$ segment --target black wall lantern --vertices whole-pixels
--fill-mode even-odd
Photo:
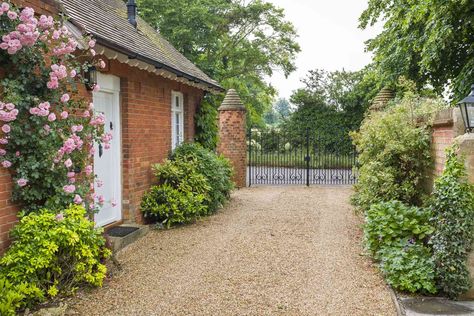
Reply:
[[[468,96],[458,103],[458,105],[460,108],[465,127],[467,133],[468,132],[472,132],[474,128],[474,85],[472,85],[471,88],[471,92]]]
[[[88,69],[84,74],[85,84],[87,89],[89,90],[93,90],[98,81],[97,78],[97,70],[95,66],[92,66],[88,68]]]

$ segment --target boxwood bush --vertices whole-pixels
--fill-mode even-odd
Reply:
[[[101,230],[94,227],[94,223],[86,218],[86,210],[80,206],[72,206],[58,214],[45,209],[21,217],[19,223],[10,231],[14,241],[0,261],[0,307],[1,315],[14,313],[17,308],[22,308],[41,301],[60,295],[67,295],[73,293],[81,284],[89,284],[95,286],[100,286],[106,274],[106,268],[103,262],[110,254]]]
[[[186,143],[177,148],[164,163],[152,166],[159,185],[153,187],[144,195],[141,205],[141,209],[145,217],[170,226],[174,224],[187,223],[194,219],[216,211],[229,197],[234,186],[231,179],[232,175],[232,168],[228,160],[203,147],[198,144]]]

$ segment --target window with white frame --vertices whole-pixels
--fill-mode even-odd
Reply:
[[[172,92],[172,121],[171,119],[172,127],[172,148],[173,150],[178,146],[184,141],[184,105],[183,94],[179,92]]]

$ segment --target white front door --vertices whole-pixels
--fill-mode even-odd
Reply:
[[[99,212],[95,216],[95,221],[97,226],[104,226],[122,219],[121,190],[121,153],[120,102],[120,78],[109,75],[105,75],[98,73],[98,83],[101,88],[99,92],[93,93],[94,112],[99,113],[103,113],[105,117],[105,123],[104,128],[106,133],[112,133],[111,149],[105,149],[103,144],[95,144],[94,169],[99,181],[95,183],[95,193],[104,197],[104,203]],[[102,185],[97,183],[102,181]]]

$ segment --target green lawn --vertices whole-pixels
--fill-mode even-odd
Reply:
[[[253,166],[280,167],[297,168],[306,168],[306,162],[304,158],[307,154],[300,151],[296,152],[287,152],[283,153],[271,152],[266,152],[257,151],[252,153],[251,161],[250,158],[249,153],[247,153],[248,162]],[[350,169],[354,167],[355,163],[354,155],[338,155],[325,153],[327,154],[311,154],[310,168],[319,169]]]

